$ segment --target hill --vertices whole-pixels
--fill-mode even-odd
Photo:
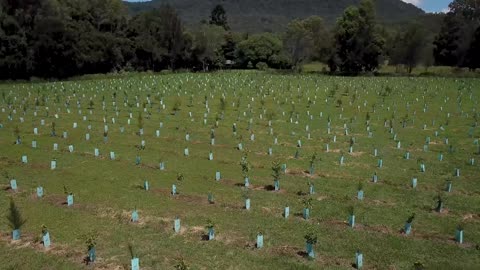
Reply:
[[[233,31],[258,32],[273,32],[280,31],[292,20],[298,18],[305,18],[309,16],[316,15],[321,16],[328,24],[332,25],[340,14],[341,15],[345,8],[351,5],[357,5],[361,0],[225,0],[221,1],[217,0],[154,0],[147,2],[141,2],[135,3],[129,2],[125,2],[129,9],[133,14],[160,6],[164,4],[168,4],[176,8],[187,26],[192,26],[196,25],[203,20],[207,20],[211,11],[215,5],[222,4],[227,12],[228,20]],[[404,3],[400,0],[376,0],[377,14],[381,21],[390,23],[402,21],[416,17],[425,13],[424,11],[411,4]]]

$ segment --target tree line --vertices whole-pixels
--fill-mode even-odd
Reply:
[[[186,29],[176,11],[168,5],[130,16],[122,0],[0,0],[0,79],[27,79],[32,77],[51,78],[64,78],[77,75],[121,71],[153,71],[187,69],[194,71],[205,71],[223,68],[293,69],[300,70],[303,64],[309,61],[318,61],[328,64],[331,72],[350,74],[375,71],[384,63],[405,66],[409,72],[420,63],[425,66],[440,65],[474,68],[480,68],[480,0],[455,0],[449,5],[450,11],[444,16],[439,33],[429,34],[424,25],[414,21],[393,29],[378,24],[372,0],[363,0],[358,7],[348,7],[332,27],[328,27],[320,17],[316,16],[290,22],[283,33],[265,33],[249,35],[230,31],[226,12],[220,4],[213,9],[209,18],[202,21],[197,27]]]

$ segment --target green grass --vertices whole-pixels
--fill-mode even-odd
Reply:
[[[2,177],[0,194],[1,216],[7,215],[9,198],[13,197],[27,221],[22,230],[22,240],[12,244],[7,218],[0,219],[0,259],[7,262],[6,269],[37,269],[47,264],[52,269],[86,268],[82,261],[86,253],[85,236],[94,231],[98,234],[97,266],[107,268],[123,267],[129,269],[129,244],[133,244],[143,269],[172,269],[181,258],[194,269],[347,269],[353,266],[356,249],[363,251],[366,269],[411,269],[418,260],[429,269],[475,269],[480,262],[480,206],[478,147],[473,141],[480,136],[478,127],[468,134],[478,107],[480,80],[473,79],[419,78],[349,78],[308,75],[276,75],[252,72],[220,72],[209,74],[183,74],[149,75],[50,83],[0,85],[6,99],[0,96],[0,122],[0,169],[18,180],[19,192],[8,191],[9,179]],[[251,211],[243,209],[244,204],[240,161],[244,153],[235,148],[240,141],[244,142],[251,165]],[[304,259],[305,236],[312,226],[318,231],[315,260]],[[308,192],[308,180],[315,184],[311,217],[307,222],[301,218],[303,193]],[[287,163],[288,172],[280,177],[280,192],[269,191],[265,186],[273,185],[272,161]],[[453,179],[453,192],[444,194],[446,212],[436,214],[434,197],[443,190],[447,179]],[[43,223],[49,228],[53,247],[45,252],[38,241]],[[138,136],[137,116],[149,94],[151,102],[143,116],[145,136]],[[208,218],[215,223],[216,237],[215,241],[202,241]],[[465,244],[459,245],[452,240],[457,225],[463,221],[465,225]],[[400,231],[411,212],[416,212],[412,235],[405,236]],[[346,223],[349,208],[353,204],[355,208],[357,228],[351,229]],[[64,184],[75,195],[75,204],[72,208],[65,205]],[[400,150],[383,121],[393,119],[393,130],[403,146]],[[214,127],[216,117],[221,115],[220,100],[223,93],[227,101],[224,118]],[[265,247],[260,251],[253,248],[258,231],[264,234]],[[317,153],[314,177],[306,175],[312,153]],[[358,181],[364,182],[365,201],[356,201]],[[182,232],[177,235],[172,231],[175,215],[181,218]],[[129,223],[131,211],[136,207],[139,212],[140,224]],[[13,145],[15,126],[19,128],[23,144]],[[34,193],[38,184],[45,188],[45,198],[37,199]],[[103,142],[104,116],[109,127],[108,142]],[[368,111],[373,138],[369,138],[365,123]],[[378,157],[372,156],[375,147],[383,161],[383,168],[377,168]],[[353,155],[347,152],[352,135],[356,140]],[[49,99],[39,106],[34,117],[36,97]],[[291,215],[286,221],[282,216],[283,209],[288,203]],[[297,140],[302,140],[299,159],[294,158]],[[57,137],[50,137],[50,124],[56,122]],[[181,195],[174,198],[169,194],[173,183]],[[427,136],[432,137],[428,152],[422,151]],[[418,177],[417,190],[411,190],[411,177]],[[210,131],[215,127],[215,146],[210,145]],[[455,153],[449,153],[444,137],[455,147]],[[426,172],[420,173],[418,161],[425,160]],[[51,158],[57,158],[57,170],[50,170]],[[181,104],[177,115],[172,115],[172,109],[179,100]],[[376,184],[369,182],[375,170],[380,181]],[[327,116],[332,119],[331,134],[327,133]],[[214,194],[215,204],[208,204],[207,193]],[[339,166],[340,151],[345,154],[345,165]],[[144,179],[150,182],[150,191],[142,190]],[[407,113],[409,121],[404,129],[400,122]],[[166,161],[166,171],[159,171],[160,160]],[[215,182],[215,171],[221,171],[222,181]],[[125,91],[133,107],[124,106]],[[138,150],[142,137],[146,142],[146,150]],[[461,177],[453,177],[454,168],[461,168]],[[112,104],[115,91],[119,117]],[[115,151],[117,160],[109,160],[109,151]],[[21,155],[28,155],[28,164],[21,164]],[[268,117],[272,120],[273,135],[269,134]],[[135,166],[135,155],[141,156],[141,165]],[[90,97],[95,102],[91,113],[88,108]],[[189,147],[190,157],[183,156],[184,147]],[[412,158],[406,161],[403,156],[408,149]],[[468,160],[473,157],[477,160],[474,166],[468,165]],[[99,148],[101,156],[94,158],[94,148]],[[184,181],[176,181],[178,172],[184,175]],[[232,132],[233,122],[237,124],[237,137]],[[436,158],[440,152],[445,155],[442,163]],[[74,153],[67,152],[69,144],[74,144]],[[38,149],[30,147],[33,139],[37,141]],[[207,160],[210,150],[214,155],[214,161]],[[53,151],[53,143],[58,143],[60,151]],[[255,142],[250,141],[250,131],[255,133]],[[349,135],[344,135],[344,124],[348,125]],[[268,147],[273,148],[273,156],[267,156]],[[311,139],[307,138],[306,125],[309,125]],[[23,102],[29,105],[23,117]],[[38,127],[39,135],[33,135],[33,127]],[[64,102],[70,99],[69,114]],[[190,132],[190,142],[185,141],[186,132]],[[63,131],[68,131],[68,138],[61,138]],[[84,140],[87,132],[92,136],[90,141]],[[209,114],[204,102],[208,95]],[[131,109],[131,125],[126,124]],[[330,144],[330,152],[325,151],[325,143]],[[335,106],[340,98],[343,108]],[[105,112],[101,107],[105,95]],[[79,114],[76,101],[81,100]],[[139,100],[140,107],[136,106],[135,95]],[[11,112],[14,121],[6,119]],[[251,131],[246,129],[251,118]],[[207,125],[202,121],[206,112]],[[165,109],[159,104],[162,97]],[[429,108],[423,113],[424,103]],[[160,138],[154,135],[160,129]]]

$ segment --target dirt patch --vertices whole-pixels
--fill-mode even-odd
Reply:
[[[194,234],[203,234],[205,232],[205,228],[200,226],[192,226],[194,227],[190,227],[188,231]]]
[[[32,169],[50,169],[50,165],[48,161],[40,163],[29,163],[29,167]]]
[[[184,194],[178,194],[180,195],[172,196],[172,198],[183,201],[184,202],[190,203],[194,203],[195,205],[202,204],[210,204],[207,199],[206,197],[196,195]]]
[[[272,247],[270,250],[273,254],[281,256],[298,256],[303,258],[302,255],[299,254],[299,252],[304,252],[304,250],[298,247],[287,245],[283,245],[285,246],[280,246]]]
[[[72,208],[77,209],[82,208],[82,205],[80,204],[76,201],[76,197],[74,195],[74,202],[72,206],[68,206],[67,203],[67,195],[63,196],[55,194],[51,194],[43,197],[45,201],[55,206],[68,208]]]
[[[223,183],[230,186],[244,186],[244,184],[243,180],[237,180],[225,178],[223,178],[219,181],[216,182],[221,183]]]
[[[15,249],[20,249],[29,248],[43,253],[57,255],[55,256],[67,258],[71,261],[78,264],[82,264],[83,260],[83,257],[85,254],[66,245],[54,242],[56,241],[52,237],[52,242],[50,248],[45,248],[41,242],[39,236],[36,236],[30,233],[22,233],[21,239],[15,241],[11,240],[11,235],[5,234],[0,235],[0,241],[5,242]]]
[[[0,167],[7,168],[7,166],[9,167],[14,165],[18,163],[19,163],[14,160],[10,159],[7,157],[0,157]]]
[[[233,232],[228,231],[230,232],[223,232],[217,235],[216,233],[215,238],[215,240],[220,241],[225,244],[234,246],[239,247],[243,247],[249,243],[246,238],[243,237]]]
[[[394,206],[397,204],[393,202],[390,202],[382,200],[366,200],[364,201],[370,202],[375,205],[381,205]]]
[[[11,247],[16,249],[29,248],[42,253],[55,255],[53,256],[58,257],[66,258],[72,262],[76,264],[80,265],[85,263],[85,252],[67,245],[55,242],[54,235],[52,238],[52,242],[50,247],[46,248],[42,245],[44,244],[39,241],[39,236],[36,236],[30,233],[22,233],[21,239],[17,241],[12,241],[10,235],[4,234],[0,235],[0,241],[7,242]],[[110,259],[111,260],[106,260],[98,256],[94,265],[96,269],[125,269],[114,261]]]
[[[399,232],[384,225],[377,225],[373,226],[361,224],[356,223],[354,228],[357,230],[375,232],[377,232],[385,234],[396,234]]]
[[[17,187],[17,189],[15,190],[12,189],[10,185],[2,185],[1,187],[0,185],[0,189],[6,191],[8,193],[13,194],[17,194],[22,193],[22,190],[21,189]]]
[[[153,188],[149,190],[155,194],[158,194],[167,196],[171,196],[171,190],[167,189],[159,188]],[[143,185],[141,188],[143,189]]]
[[[364,152],[353,152],[348,154],[351,156],[356,157],[360,156],[364,154]]]
[[[297,176],[301,176],[303,177],[312,179],[317,177],[318,176],[320,175],[316,174],[310,174],[309,171],[305,170],[293,169],[287,169],[286,172],[287,175]]]
[[[139,165],[138,166],[138,167],[143,168],[158,170],[159,170],[159,166],[157,165],[145,164],[141,164]]]
[[[272,210],[271,208],[267,207],[261,207],[261,209],[262,213],[267,214],[271,214],[276,212],[280,212],[280,209],[278,209]]]
[[[441,212],[436,211],[435,209],[431,209],[431,211],[435,214],[439,216],[445,216],[449,214],[449,209],[447,208],[443,208]]]
[[[470,214],[466,214],[462,217],[463,221],[473,220],[477,220],[480,219],[480,214],[476,214],[468,213]]]
[[[112,208],[101,208],[95,207],[91,206],[93,207],[87,207],[87,210],[94,212],[95,212],[96,215],[102,218],[108,218],[113,219],[122,220],[122,212]]]
[[[287,169],[286,172],[286,174],[295,176],[302,175],[303,175],[303,171],[302,170],[294,169]]]

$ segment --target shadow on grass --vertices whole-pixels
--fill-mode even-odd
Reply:
[[[309,258],[308,255],[308,253],[304,251],[298,251],[297,254],[298,255],[304,258]]]
[[[139,189],[144,190],[145,189],[144,186],[143,186],[139,184],[135,185],[134,186],[135,189]]]
[[[293,216],[302,218],[303,220],[303,213],[294,213]]]
[[[90,258],[89,256],[85,256],[83,259],[83,263],[87,265],[91,265],[95,262],[91,261],[90,262]]]
[[[272,185],[268,185],[264,186],[264,189],[268,191],[274,191],[275,189],[276,188]]]

